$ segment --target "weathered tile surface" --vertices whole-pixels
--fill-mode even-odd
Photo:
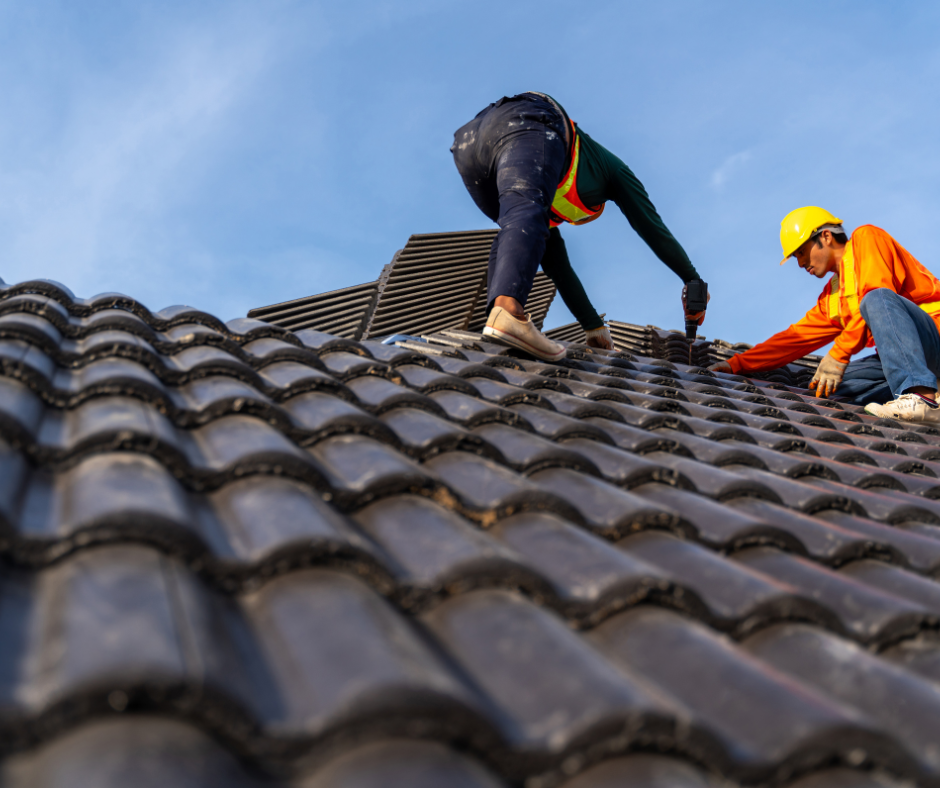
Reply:
[[[656,329],[614,324],[623,352],[599,352],[573,343],[556,366],[529,359],[462,330],[388,345],[242,319],[227,323],[185,306],[154,312],[116,293],[81,300],[53,282],[0,286],[0,783],[11,786],[152,785],[318,788],[554,788],[776,786],[784,788],[940,786],[940,431],[873,419],[854,407],[809,395],[806,365],[750,379],[707,372],[708,351],[698,342],[688,367],[684,339]]]

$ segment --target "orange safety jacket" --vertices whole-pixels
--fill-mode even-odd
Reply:
[[[590,208],[585,206],[578,195],[576,184],[580,149],[580,138],[574,122],[570,120],[572,128],[572,142],[570,156],[570,166],[557,187],[551,208],[550,227],[556,227],[565,222],[577,225],[585,224],[596,219],[603,213],[604,204]]]
[[[887,288],[918,305],[932,317],[940,332],[940,281],[884,230],[870,224],[858,228],[853,232],[838,270],[840,289],[832,293],[832,277],[827,283],[814,306],[801,320],[756,346],[729,359],[729,365],[736,374],[777,368],[816,350],[835,339],[834,346],[830,353],[837,362],[846,363],[865,346],[874,347],[872,336],[859,310],[859,305],[867,293],[878,288]]]

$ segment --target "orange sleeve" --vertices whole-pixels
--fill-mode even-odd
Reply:
[[[866,322],[859,311],[849,318],[844,328],[836,340],[830,354],[837,362],[848,363],[853,355],[857,354],[867,346],[870,335]]]
[[[823,308],[829,291],[827,286],[816,305],[806,313],[805,317],[785,330],[776,334],[767,340],[740,354],[731,357],[728,362],[735,374],[772,369],[785,365],[823,346],[840,334],[842,329],[831,321]]]

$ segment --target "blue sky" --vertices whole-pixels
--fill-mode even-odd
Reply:
[[[755,343],[803,315],[822,286],[793,264],[779,268],[779,219],[799,204],[821,204],[852,227],[869,222],[884,227],[930,268],[940,273],[940,100],[940,5],[926,2],[736,2],[680,0],[601,2],[347,2],[63,2],[0,2],[0,276],[8,283],[34,278],[58,279],[82,297],[109,290],[129,293],[153,309],[185,302],[230,319],[258,306],[373,280],[410,234],[491,227],[466,194],[448,152],[454,130],[496,98],[534,88],[553,94],[592,137],[622,158],[642,180],[663,217],[710,285],[713,297],[704,335]],[[613,206],[598,223],[563,230],[574,265],[600,312],[627,322],[680,326],[679,280],[656,259]],[[572,320],[559,301],[550,312],[548,326]]]

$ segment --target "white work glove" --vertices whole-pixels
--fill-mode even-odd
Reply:
[[[688,286],[684,284],[681,295],[681,300],[683,312],[689,319],[694,319],[697,321],[697,325],[702,326],[706,313],[705,311],[692,314],[688,314],[687,309],[687,292]],[[707,299],[706,303],[709,303],[711,299],[711,294],[710,291],[707,295]]]
[[[609,328],[605,322],[601,327],[585,331],[586,341],[588,346],[602,349],[615,350],[614,344],[610,332]],[[607,313],[603,313],[598,317],[603,321]]]
[[[826,398],[833,394],[841,381],[847,364],[836,361],[829,353],[819,363],[815,374],[809,385],[809,389],[815,389],[817,397]]]
[[[585,331],[588,346],[603,349],[614,350],[614,344],[608,327],[606,325],[599,328]]]
[[[708,367],[708,371],[727,373],[734,374],[732,369],[730,365],[727,361],[720,361]]]

